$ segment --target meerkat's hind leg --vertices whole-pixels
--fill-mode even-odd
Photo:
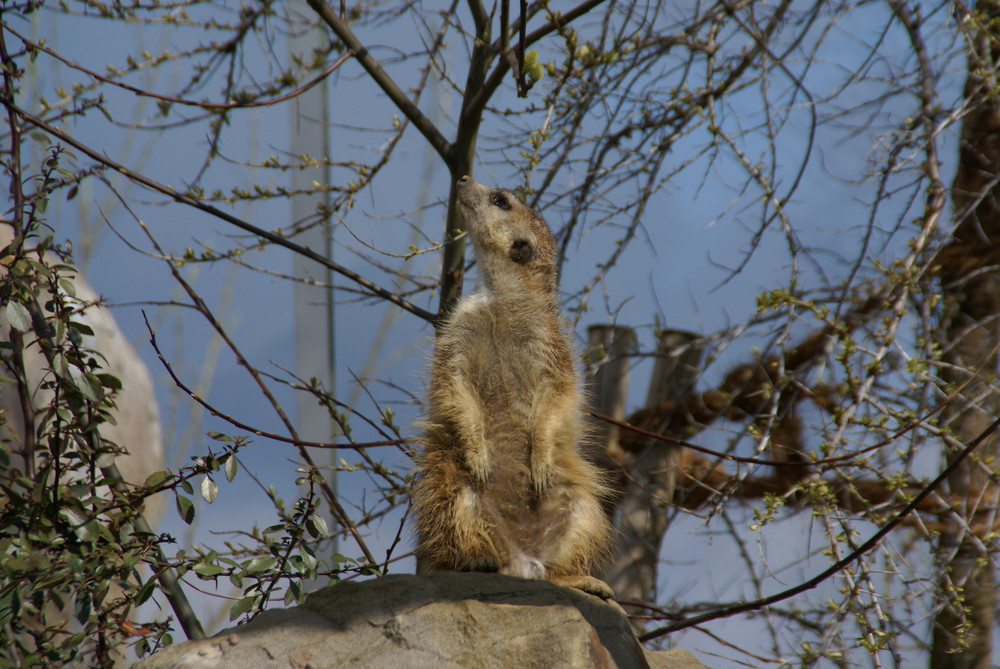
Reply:
[[[530,556],[518,550],[511,558],[502,570],[503,573],[510,575],[528,579],[533,579],[537,580],[546,578],[546,569],[542,562],[538,559]]]
[[[587,575],[557,575],[548,577],[548,580],[556,585],[578,589],[606,600],[614,598],[614,593],[610,586],[603,581],[594,577]]]

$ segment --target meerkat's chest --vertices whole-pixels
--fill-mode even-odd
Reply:
[[[468,371],[485,382],[492,380],[523,386],[531,386],[544,376],[553,362],[567,355],[567,347],[562,335],[543,314],[533,314],[520,310],[510,310],[484,299],[474,299],[465,309],[457,313],[450,336],[458,354],[465,358],[468,364]]]

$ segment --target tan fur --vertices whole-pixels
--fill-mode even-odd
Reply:
[[[481,284],[479,291],[463,299],[437,336],[427,414],[412,498],[412,510],[417,532],[417,554],[422,571],[458,570],[493,571],[529,578],[542,578],[608,598],[612,594],[607,585],[589,575],[609,553],[610,527],[599,503],[606,491],[597,469],[583,458],[577,448],[581,430],[579,385],[569,338],[563,330],[557,301],[554,239],[544,221],[507,191],[494,190],[465,177],[458,181],[458,204],[475,245]]]

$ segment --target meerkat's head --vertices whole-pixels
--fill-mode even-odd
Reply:
[[[466,175],[457,181],[457,199],[460,212],[466,223],[475,247],[483,284],[491,290],[537,291],[547,294],[556,294],[556,245],[548,226],[540,216],[521,202],[508,190],[489,188]]]

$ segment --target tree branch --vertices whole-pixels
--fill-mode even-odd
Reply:
[[[576,7],[566,12],[559,14],[557,19],[549,22],[527,35],[520,40],[517,48],[522,50],[564,25],[587,13],[604,2],[606,0],[587,0]],[[474,98],[469,101],[469,108],[481,111],[500,84],[510,68],[510,63],[503,53],[496,66]],[[527,20],[527,16],[523,15],[510,27],[522,32],[522,26]],[[499,41],[493,45],[493,49],[499,49]],[[532,8],[528,9],[529,14]]]
[[[357,60],[395,105],[417,128],[447,164],[451,165],[451,145],[430,119],[421,112],[385,71],[380,64],[361,43],[353,33],[345,21],[338,17],[324,0],[307,0],[308,4],[333,31],[346,47],[351,50]]]
[[[682,629],[720,618],[765,607],[815,588],[824,581],[833,576],[870,551],[890,532],[902,523],[906,518],[911,513],[955,471],[963,461],[1000,428],[1000,419],[997,419],[985,430],[965,447],[945,469],[932,481],[921,490],[906,506],[859,547],[816,576],[796,586],[767,597],[749,602],[742,602],[729,605],[664,626],[641,635],[638,640],[645,642]]]
[[[143,310],[144,320],[150,335],[150,343],[161,363],[176,386],[204,408],[213,416],[222,419],[239,429],[261,437],[296,446],[320,449],[351,449],[360,451],[367,448],[387,446],[399,446],[408,442],[408,439],[399,439],[363,442],[364,443],[341,443],[317,442],[287,437],[271,432],[264,431],[241,421],[228,414],[225,414],[196,393],[179,378],[172,366],[167,360],[158,345],[155,332],[150,325]]]
[[[318,75],[299,87],[277,97],[249,102],[215,103],[198,101],[155,93],[123,82],[117,81],[84,67],[42,44],[34,42],[23,36],[7,24],[3,24],[2,28],[10,32],[32,49],[40,51],[54,58],[67,66],[101,82],[126,90],[140,96],[175,104],[217,111],[235,109],[247,109],[271,106],[296,97],[306,92],[325,79],[349,59],[350,54],[344,54],[331,63]]]
[[[814,364],[827,349],[829,337],[836,335],[840,327],[849,332],[878,310],[885,295],[884,291],[876,291],[860,305],[837,323],[828,325],[813,331],[779,357],[775,355],[737,366],[728,372],[723,381],[717,388],[700,393],[691,392],[681,397],[636,410],[627,419],[629,433],[623,434],[620,442],[623,450],[637,451],[648,437],[673,442],[672,438],[663,436],[682,434],[690,436],[721,417],[737,420],[755,417],[767,409],[769,392],[789,392],[780,379],[783,375],[804,369]],[[811,396],[799,388],[793,392],[801,398],[808,397],[822,403],[822,399],[817,393]],[[793,401],[797,398],[791,395],[787,401]]]
[[[74,147],[100,163],[149,188],[168,196],[178,202],[201,210],[266,240],[300,254],[352,280],[372,293],[431,323],[436,321],[436,315],[381,287],[353,271],[305,247],[274,233],[256,226],[212,206],[201,202],[192,197],[131,170],[107,157],[17,106],[10,99],[2,99],[3,104],[9,109],[46,132]]]

